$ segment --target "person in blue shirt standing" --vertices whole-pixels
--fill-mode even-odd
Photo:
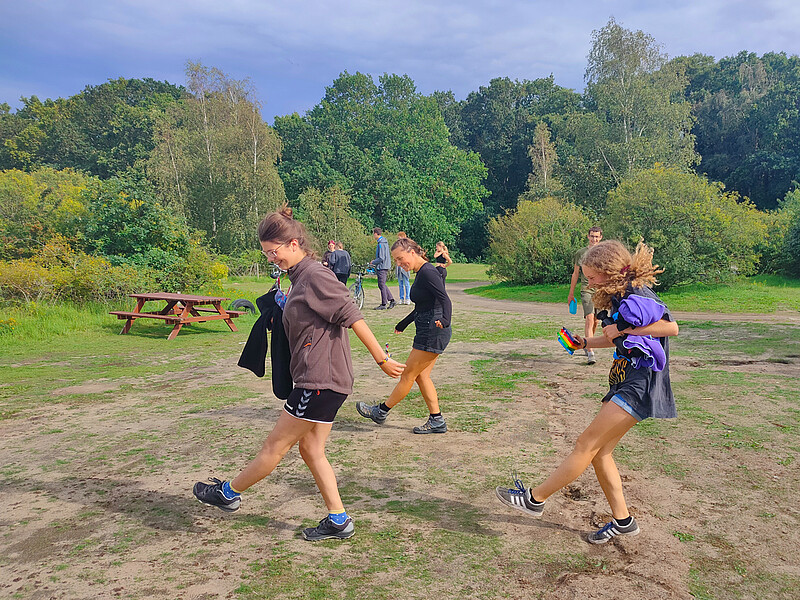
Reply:
[[[377,241],[376,258],[370,263],[375,269],[378,280],[378,285],[381,295],[381,304],[374,309],[381,310],[390,309],[394,307],[396,303],[390,290],[386,283],[388,276],[388,272],[391,267],[391,256],[388,242],[382,234],[382,229],[376,226],[373,230],[373,238]]]
[[[396,276],[398,281],[400,301],[400,305],[411,305],[410,294],[410,277],[408,272],[397,264],[396,269]],[[405,231],[399,231],[397,235],[398,239],[407,238]]]

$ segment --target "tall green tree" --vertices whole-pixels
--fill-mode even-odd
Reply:
[[[148,174],[155,182],[160,196],[165,203],[184,214],[190,226],[206,232],[208,241],[224,253],[236,253],[256,243],[255,233],[257,224],[264,214],[285,202],[285,192],[276,167],[281,151],[281,142],[275,132],[263,121],[254,89],[248,80],[239,81],[231,79],[220,70],[189,62],[187,66],[187,99],[171,107],[156,123],[155,134],[157,145],[148,163]]]
[[[39,165],[48,165],[57,169],[74,168],[104,178],[141,166],[153,148],[153,127],[156,116],[183,96],[183,88],[150,79],[131,79],[119,78],[97,86],[88,86],[80,93],[69,98],[42,102],[35,96],[23,99],[23,107],[13,115],[14,126],[10,127],[0,126],[0,140],[4,149],[0,156],[0,162],[14,168],[31,169]],[[0,123],[10,119],[0,116]]]
[[[280,172],[292,203],[308,188],[325,189],[337,185],[350,196],[352,209],[365,227],[380,226],[388,230],[403,230],[423,245],[430,246],[440,239],[452,244],[460,230],[462,223],[481,208],[480,201],[487,193],[481,182],[486,172],[477,155],[454,147],[449,140],[449,133],[435,99],[421,95],[412,80],[406,76],[382,75],[377,83],[368,74],[343,72],[326,90],[325,98],[303,117],[296,114],[277,118],[274,124],[284,143]]]
[[[603,28],[594,32],[585,75],[586,84],[585,102],[590,113],[576,113],[565,125],[572,148],[563,154],[571,161],[565,164],[585,177],[596,173],[600,180],[588,187],[601,190],[610,184],[617,185],[629,175],[641,169],[651,168],[657,163],[680,169],[688,169],[698,161],[691,132],[692,123],[691,106],[682,95],[688,82],[678,64],[670,63],[652,36],[643,32],[625,29],[612,18]],[[603,212],[603,193],[587,202],[597,212]],[[572,178],[573,185],[579,185],[579,178]]]

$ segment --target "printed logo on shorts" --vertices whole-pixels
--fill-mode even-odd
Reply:
[[[308,390],[304,390],[302,394],[302,398],[300,400],[295,414],[299,417],[303,416],[307,408],[311,398],[312,391]]]

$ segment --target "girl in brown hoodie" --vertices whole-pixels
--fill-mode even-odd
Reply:
[[[397,379],[406,367],[387,356],[352,301],[347,290],[331,271],[314,260],[309,236],[301,223],[293,219],[291,209],[285,206],[281,211],[269,214],[259,225],[259,237],[263,252],[268,259],[287,272],[292,285],[285,304],[283,322],[291,350],[290,372],[295,385],[275,426],[256,457],[239,475],[227,482],[211,477],[212,484],[197,482],[193,491],[199,501],[228,512],[236,511],[241,503],[240,494],[271,473],[286,453],[297,443],[301,456],[311,471],[330,513],[316,527],[303,530],[304,539],[313,541],[332,538],[345,539],[354,534],[353,522],[344,509],[338,490],[335,474],[325,455],[324,447],[338,409],[352,391],[353,375],[347,327],[352,329],[385,373]]]

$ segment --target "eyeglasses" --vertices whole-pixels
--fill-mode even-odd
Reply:
[[[287,243],[283,243],[273,248],[275,249],[264,251],[266,250],[262,250],[262,254],[267,258],[271,260],[276,258],[277,256],[277,250],[286,244]]]

